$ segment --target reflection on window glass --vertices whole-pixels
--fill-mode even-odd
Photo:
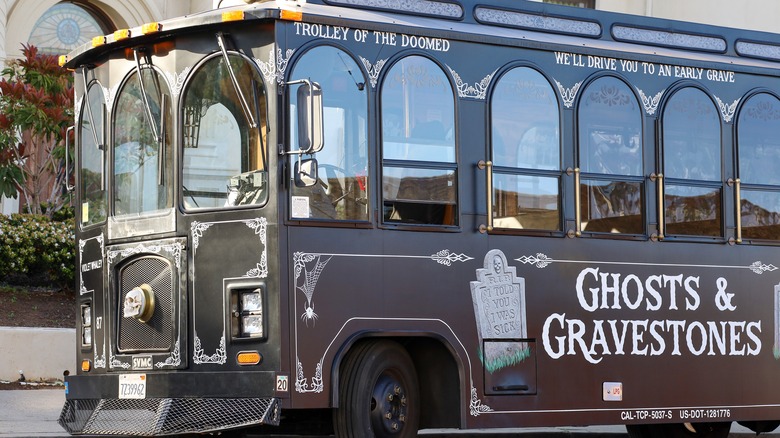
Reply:
[[[780,192],[776,191],[770,191],[748,190],[743,189],[741,192],[741,205],[742,237],[750,239],[763,239],[780,240]]]
[[[582,231],[636,234],[642,234],[644,230],[642,215],[643,165],[642,114],[637,99],[626,83],[614,77],[602,77],[590,84],[584,91],[578,112],[579,129],[578,133],[579,155],[579,166],[582,172],[581,185],[581,226]]]
[[[105,188],[105,156],[104,131],[105,101],[101,86],[94,83],[89,89],[87,98],[82,105],[79,137],[80,145],[80,167],[79,171],[81,204],[81,222],[85,226],[104,221],[107,216],[107,198]]]
[[[774,96],[764,93],[751,97],[740,112],[737,124],[738,137],[739,165],[739,178],[743,184],[755,184],[780,185],[780,130],[780,100]]]
[[[409,56],[396,63],[389,72],[382,87],[382,120],[383,154],[384,159],[446,162],[451,163],[455,162],[454,124],[454,96],[449,82],[439,67],[429,59],[419,56]]]
[[[266,122],[266,98],[262,80],[257,72],[245,58],[230,54],[229,59],[243,97],[249,106],[252,118],[258,127],[252,128],[233,84],[223,56],[219,55],[206,61],[193,76],[184,94],[183,134],[184,138],[183,169],[183,201],[186,209],[211,208],[262,204],[266,201],[268,183],[265,142]]]
[[[362,70],[350,55],[336,47],[322,46],[308,51],[295,65],[291,77],[297,79],[306,78],[319,84],[322,90],[324,135],[322,150],[315,155],[318,165],[318,182],[312,187],[297,187],[292,183],[291,216],[295,218],[330,219],[341,220],[364,221],[369,220],[369,182],[367,126],[367,92]],[[290,120],[296,122],[296,108],[294,104],[290,107]],[[297,126],[291,123],[290,132],[291,138],[297,139]],[[296,96],[298,84],[290,89],[290,96]],[[299,157],[291,157],[294,162]]]
[[[721,236],[721,212],[720,189],[714,188],[678,185],[672,185],[667,182],[665,186],[664,200],[665,212],[666,234],[709,236]]]
[[[720,127],[718,112],[711,100],[704,92],[695,88],[686,88],[675,93],[665,108],[663,119],[664,174],[666,178],[675,178],[705,181],[719,181],[721,177]]]
[[[148,214],[172,207],[172,150],[170,140],[171,134],[171,97],[166,82],[154,68],[142,68],[143,86],[146,93],[146,100],[142,95],[142,90],[138,75],[134,72],[125,83],[118,96],[114,124],[114,215],[139,214]]]
[[[702,91],[696,88],[684,88],[673,95],[665,107],[662,119],[665,187],[664,194],[664,218],[666,235],[722,236],[721,161],[720,115],[711,99]]]
[[[385,222],[396,223],[442,225],[457,225],[457,197],[455,168],[456,156],[455,151],[454,94],[449,81],[441,68],[429,59],[419,56],[409,56],[398,61],[389,71],[381,88],[383,172],[383,206]]]
[[[550,230],[561,230],[559,185],[560,173],[560,118],[557,98],[549,82],[535,69],[522,67],[514,69],[502,76],[491,97],[491,128],[492,160],[495,167],[493,184],[494,212],[493,227],[500,228]],[[529,175],[523,171],[536,170],[537,175]]]
[[[762,93],[750,98],[745,104],[741,111],[737,122],[739,177],[742,183],[740,212],[743,238],[758,239],[780,240],[780,186],[780,121],[780,100],[773,95]],[[764,186],[759,189],[757,185]]]

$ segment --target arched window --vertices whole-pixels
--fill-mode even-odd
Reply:
[[[740,204],[742,238],[780,240],[780,163],[780,101],[776,96],[766,93],[761,93],[753,96],[747,101],[741,110],[737,121],[739,177],[742,185]]]
[[[582,95],[578,110],[578,164],[581,172],[580,187],[580,230],[590,232],[644,234],[644,224],[642,211],[643,187],[643,147],[641,107],[628,85],[618,78],[606,76],[597,79],[587,86]]]
[[[264,136],[267,128],[266,115],[266,93],[261,77],[250,61],[236,53],[228,55],[238,85],[251,114],[245,114],[243,104],[234,86],[223,56],[219,53],[209,58],[200,65],[190,80],[184,93],[183,119],[183,154],[184,160],[182,184],[184,206],[188,209],[225,207],[263,204],[268,197],[267,154]]]
[[[662,118],[663,141],[664,213],[665,234],[672,235],[707,236],[713,237],[722,236],[722,195],[721,126],[719,112],[708,95],[698,88],[688,87],[675,92],[666,104]]]
[[[80,111],[79,134],[79,169],[78,173],[81,205],[79,212],[82,226],[87,226],[105,221],[107,214],[107,200],[105,188],[106,181],[105,176],[105,117],[106,109],[105,99],[102,87],[98,82],[92,82],[89,87],[87,95],[82,104]]]
[[[172,163],[173,151],[171,146],[172,124],[171,98],[167,83],[159,72],[151,66],[140,68],[140,75],[134,71],[123,84],[116,101],[114,110],[113,161],[114,189],[113,210],[115,215],[145,215],[156,214],[172,207]]]
[[[291,77],[297,79],[306,78],[318,84],[322,88],[323,104],[323,149],[315,155],[318,163],[318,183],[309,187],[298,187],[292,184],[291,216],[296,219],[322,219],[354,221],[367,221],[369,216],[368,135],[368,119],[366,82],[361,69],[351,56],[342,50],[329,46],[318,46],[306,52],[295,65]],[[290,138],[297,138],[297,126],[291,126]],[[295,104],[290,107],[290,119],[295,120]],[[290,89],[290,96],[296,96],[298,84]]]
[[[450,83],[441,68],[428,58],[414,55],[403,58],[393,65],[384,79],[381,90],[382,144],[383,215],[385,223],[443,225],[457,225],[457,204],[454,93]]]
[[[493,228],[528,229],[558,231],[562,229],[560,190],[561,149],[560,142],[560,112],[555,93],[546,78],[536,70],[526,67],[519,67],[511,70],[501,77],[491,97],[491,133],[492,161],[494,166],[493,195]]]
[[[52,55],[61,55],[69,52],[91,41],[93,37],[105,35],[114,30],[108,21],[95,9],[86,4],[82,4],[75,2],[61,2],[48,9],[35,23],[27,40],[28,44],[36,46],[40,53]]]

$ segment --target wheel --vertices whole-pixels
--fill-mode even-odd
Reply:
[[[385,340],[374,340],[361,343],[355,346],[343,363],[340,375],[339,404],[334,413],[334,430],[337,437],[352,438],[387,438],[407,438],[416,437],[419,421],[419,386],[413,363],[407,352],[397,342]]]
[[[696,423],[674,424],[627,425],[626,427],[629,437],[634,438],[727,438],[729,434],[731,422],[714,422],[712,423]]]

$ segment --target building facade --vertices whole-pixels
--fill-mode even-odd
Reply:
[[[53,54],[66,54],[72,49],[88,42],[95,36],[108,34],[118,29],[135,27],[146,23],[207,10],[215,7],[238,3],[243,0],[0,0],[0,64],[4,65],[7,59],[21,56],[22,44],[32,44],[45,52]],[[780,13],[780,3],[775,0],[749,0],[738,2],[731,0],[636,0],[543,0],[555,3],[561,3],[610,11],[771,32],[780,32],[775,19]],[[18,199],[0,199],[0,212],[7,214],[18,211],[19,207]]]

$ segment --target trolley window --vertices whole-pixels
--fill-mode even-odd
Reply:
[[[171,96],[165,80],[157,70],[147,66],[131,74],[124,84],[118,96],[115,110],[113,146],[114,164],[114,215],[147,215],[159,213],[172,207],[172,150],[170,146],[171,128]]]
[[[323,99],[323,149],[316,154],[318,179],[316,184],[306,187],[299,187],[292,184],[291,217],[295,219],[305,218],[356,221],[368,221],[369,195],[367,122],[368,118],[366,81],[360,68],[351,55],[337,48],[329,46],[320,46],[307,51],[296,64],[291,76],[296,79],[305,78],[321,86]],[[292,144],[297,144],[297,125],[289,127]],[[294,102],[290,107],[290,120],[295,121],[296,106]],[[296,96],[297,84],[291,91],[290,96]],[[298,156],[292,156],[291,160],[298,160]]]
[[[666,235],[708,236],[713,237],[722,236],[722,199],[721,132],[719,112],[710,98],[701,89],[690,87],[675,92],[667,103],[662,118],[663,136],[664,210]]]
[[[550,230],[557,231],[562,230],[560,184],[561,153],[560,148],[560,118],[558,101],[552,87],[545,77],[535,70],[527,67],[518,67],[502,76],[492,95],[491,104],[491,128],[492,160],[495,167],[493,186],[493,225],[497,228]]]
[[[89,87],[80,112],[81,116],[79,128],[80,153],[79,170],[79,191],[81,203],[80,216],[82,226],[87,226],[105,221],[107,214],[107,194],[105,188],[105,138],[104,134],[105,124],[105,100],[102,88],[99,83],[93,82]]]
[[[262,80],[256,69],[244,58],[235,54],[228,55],[239,88],[252,117],[245,115],[241,97],[234,86],[224,57],[218,54],[205,61],[192,77],[184,94],[183,121],[183,202],[187,209],[228,207],[263,204],[268,197],[267,155],[264,136],[266,131],[266,94]]]
[[[751,97],[745,104],[741,111],[737,122],[739,177],[743,185],[741,190],[740,211],[743,238],[780,240],[780,176],[777,171],[780,167],[780,100],[772,94],[761,93]]]
[[[383,176],[383,216],[386,223],[441,225],[457,225],[457,209],[454,98],[454,94],[450,83],[442,69],[428,58],[414,55],[401,59],[389,70],[381,89]]]
[[[642,114],[636,97],[626,83],[617,78],[606,76],[595,80],[584,90],[578,111],[579,166],[582,173],[580,185],[581,230],[591,232],[634,234],[644,234],[644,224],[642,211],[644,186],[643,177],[643,157]]]

